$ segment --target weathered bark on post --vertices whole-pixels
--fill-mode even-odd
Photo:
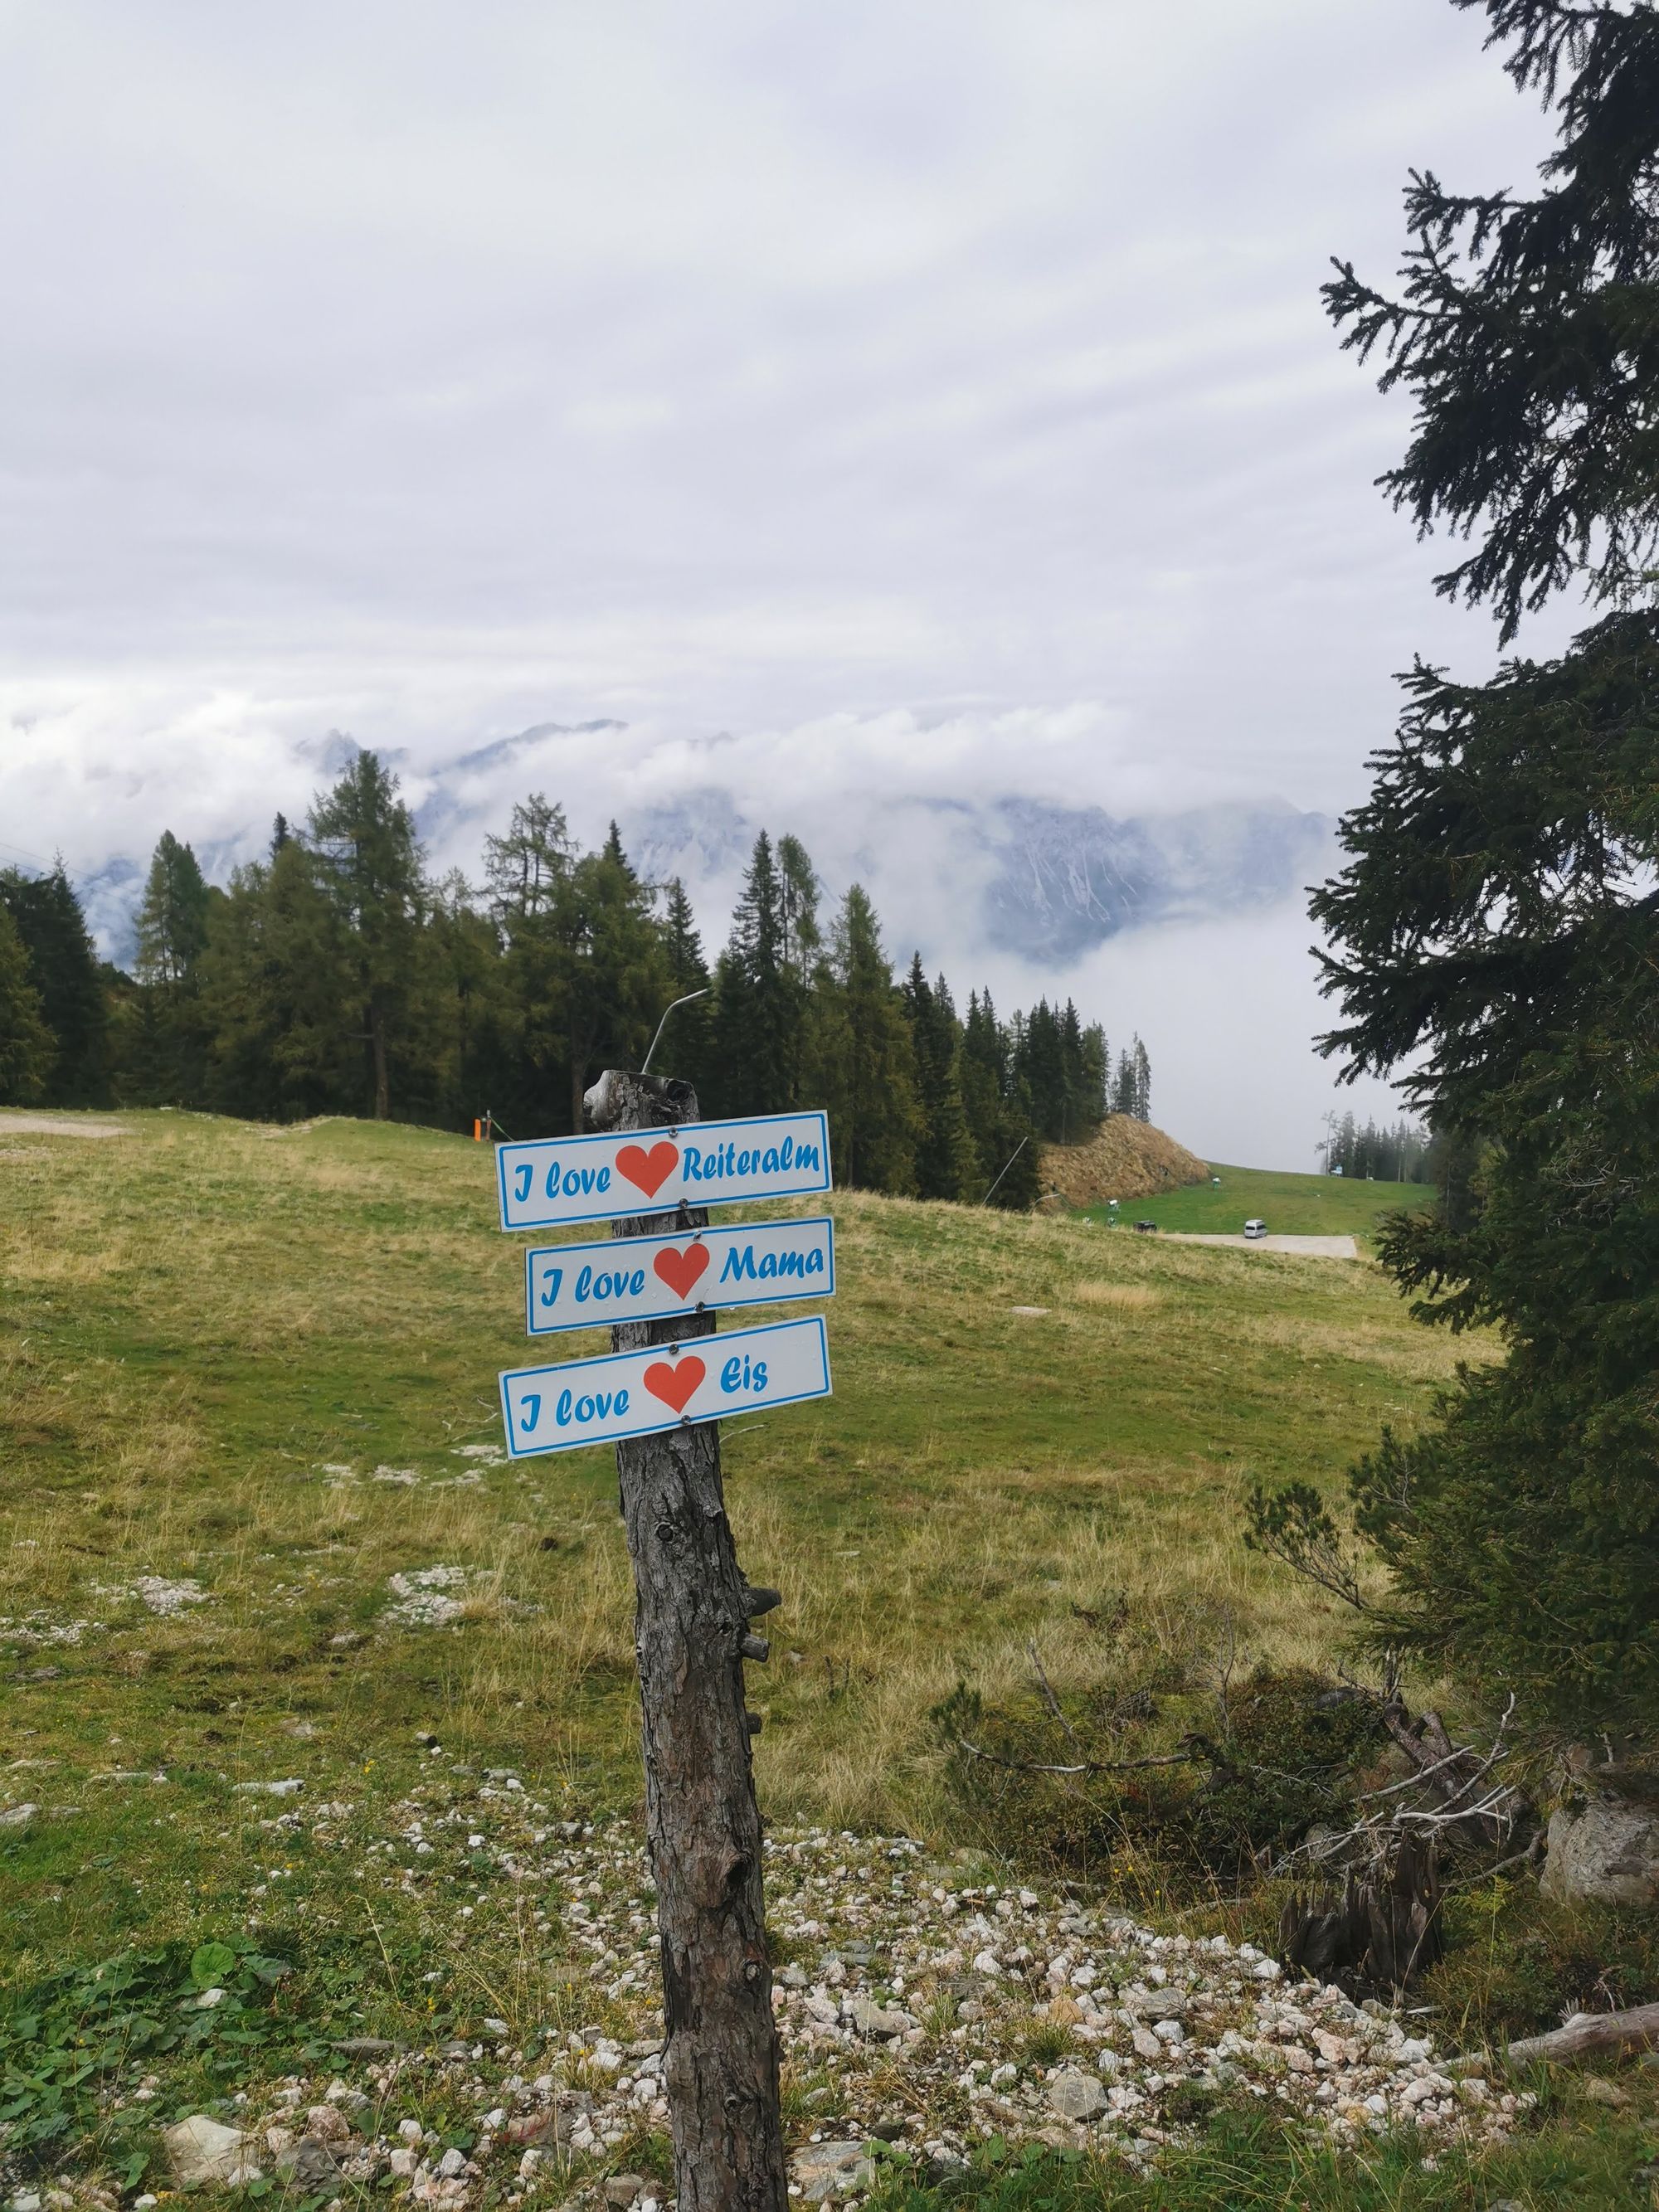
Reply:
[[[657,1893],[666,2035],[665,2063],[680,2212],[787,2212],[787,2182],[779,2100],[779,2052],[764,1929],[760,1823],[753,1783],[742,1658],[765,1655],[747,1624],[776,1594],[750,1589],[738,1567],[722,1497],[718,1425],[709,1421],[617,1445],[621,1504],[635,1572],[648,1840]],[[696,1096],[688,1084],[609,1071],[586,1097],[588,1120],[595,1128],[633,1130],[673,1126],[697,1119]],[[702,1312],[612,1330],[614,1349],[634,1350],[712,1336],[715,1317]],[[705,1227],[706,1212],[684,1207],[614,1224],[614,1236]]]

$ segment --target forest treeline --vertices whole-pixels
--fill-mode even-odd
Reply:
[[[1362,1125],[1350,1111],[1339,1119],[1333,1114],[1327,1117],[1327,1135],[1316,1149],[1324,1173],[1380,1181],[1429,1182],[1437,1180],[1437,1152],[1427,1133],[1419,1125],[1404,1117],[1392,1126],[1369,1119]]]
[[[1027,1206],[1038,1194],[1038,1141],[1086,1138],[1109,1110],[1150,1117],[1151,1065],[1138,1036],[1112,1066],[1103,1028],[1045,1001],[1004,1019],[981,989],[960,1010],[943,975],[928,978],[918,954],[896,981],[869,897],[856,884],[827,917],[811,858],[795,836],[757,836],[725,947],[709,966],[683,883],[647,884],[630,865],[615,827],[598,851],[580,848],[559,807],[536,795],[514,807],[503,835],[485,840],[483,882],[431,878],[395,775],[362,750],[297,829],[278,815],[266,859],[236,869],[225,888],[207,884],[189,844],[163,833],[138,910],[133,974],[100,963],[67,875],[0,872],[0,1103],[186,1106],[278,1121],[339,1113],[465,1128],[485,1110],[514,1138],[562,1133],[581,1127],[581,1094],[605,1066],[638,1066],[670,1002],[706,992],[674,1012],[653,1066],[694,1082],[706,1118],[809,1107],[828,1109],[837,1181],[891,1193]]]

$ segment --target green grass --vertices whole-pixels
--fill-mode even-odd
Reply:
[[[1425,1206],[1432,1200],[1432,1188],[1425,1184],[1357,1181],[1331,1176],[1261,1170],[1212,1164],[1211,1172],[1221,1181],[1174,1190],[1157,1196],[1123,1200],[1117,1212],[1121,1222],[1152,1219],[1164,1231],[1238,1235],[1248,1218],[1264,1218],[1271,1234],[1352,1235],[1368,1245],[1379,1214]],[[1105,1219],[1106,1208],[1089,1209],[1094,1218]]]
[[[99,1963],[125,1954],[140,1984],[171,1987],[207,1942],[300,1960],[298,1974],[268,1991],[251,1971],[244,2008],[157,2062],[164,2094],[132,2124],[191,2110],[341,2033],[424,2036],[471,2012],[547,2007],[529,1900],[459,1918],[479,1869],[412,1895],[362,1868],[422,1775],[417,1729],[477,1771],[510,1765],[559,1817],[637,1812],[640,1798],[630,1591],[609,1452],[580,1451],[510,1467],[466,1454],[498,1438],[495,1370],[523,1361],[521,1242],[497,1231],[487,1151],[434,1132],[333,1121],[284,1130],[162,1112],[123,1115],[128,1135],[102,1142],[34,1133],[0,1115],[0,1803],[39,1802],[33,1825],[0,1831],[0,1902],[13,1986],[37,1985],[73,2015]],[[1481,1354],[1413,1325],[1376,1268],[1107,1235],[1085,1219],[1024,1218],[846,1194],[835,1199],[842,1291],[829,1316],[836,1396],[726,1429],[726,1480],[740,1557],[752,1578],[782,1589],[769,1667],[750,1669],[761,1798],[769,1817],[957,1840],[928,1710],[964,1677],[992,1699],[1030,1684],[1032,1643],[1060,1692],[1088,1688],[1099,1660],[1085,1619],[1128,1590],[1144,1645],[1285,1665],[1329,1665],[1341,1622],[1239,1541],[1241,1504],[1254,1480],[1307,1480],[1332,1492],[1384,1419],[1410,1429],[1458,1358]],[[1224,1170],[1224,1188],[1148,1203],[1147,1213],[1214,1200],[1290,1227],[1351,1227],[1353,1214],[1279,1220],[1270,1190],[1307,1188],[1322,1207],[1375,1204],[1381,1188]],[[441,1565],[465,1571],[462,1615],[441,1630],[400,1624],[390,1578]],[[301,1778],[306,1808],[338,1800],[349,1847],[328,1847],[240,1783]],[[203,1601],[158,1616],[135,1594],[139,1577],[193,1580]],[[1483,2202],[1418,2191],[1353,2203]]]

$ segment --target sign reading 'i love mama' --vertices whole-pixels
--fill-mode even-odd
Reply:
[[[526,1254],[526,1326],[532,1336],[601,1325],[657,1319],[701,1308],[712,1310],[834,1296],[836,1286],[832,1222],[826,1217],[659,1236],[531,1248]]]
[[[514,1459],[642,1436],[691,1423],[826,1396],[831,1389],[824,1321],[816,1316],[690,1340],[683,1346],[665,1346],[504,1373],[500,1378],[507,1448]]]
[[[501,1221],[503,1231],[550,1227],[672,1210],[680,1204],[708,1206],[820,1194],[830,1188],[827,1121],[822,1112],[803,1112],[738,1121],[690,1123],[678,1128],[502,1144],[495,1148]]]

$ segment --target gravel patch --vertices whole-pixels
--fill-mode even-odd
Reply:
[[[1426,2150],[1504,2142],[1534,2101],[1488,2082],[1478,2065],[1450,2074],[1430,2042],[1377,2005],[1358,2006],[1335,1988],[1291,1979],[1251,1945],[1159,1934],[1110,1909],[1032,1887],[978,1882],[908,1841],[813,1830],[767,1838],[768,1916],[778,1936],[775,2000],[792,2104],[811,2117],[793,2129],[793,2193],[804,2204],[862,2196],[878,2159],[902,2156],[937,2176],[990,2136],[1116,2155],[1148,2172],[1206,2103],[1259,2101],[1287,2109],[1346,2148],[1411,2126]],[[360,1887],[443,1885],[470,1867],[475,1902],[458,1907],[464,1922],[534,1917],[548,2012],[589,2021],[579,2028],[490,2018],[433,2052],[364,2057],[374,2120],[330,2149],[347,2179],[407,2180],[416,2203],[455,2207],[477,2202],[487,2183],[510,2205],[608,2171],[641,2130],[666,2128],[654,1897],[636,1831],[556,1820],[514,1774],[452,1772],[434,1741],[426,1783],[365,1838],[354,1803],[326,1804],[265,1824],[276,1830],[306,1820],[319,1844],[356,1855]],[[452,2076],[447,2102],[475,2106],[471,2154],[446,2164],[411,2108],[434,2064]],[[271,2157],[299,2139],[293,2118],[275,2112],[257,2124],[289,2132]],[[321,2085],[296,2079],[283,2093],[296,2106],[316,2102]],[[356,2094],[337,2081],[325,2094],[337,2106]]]

